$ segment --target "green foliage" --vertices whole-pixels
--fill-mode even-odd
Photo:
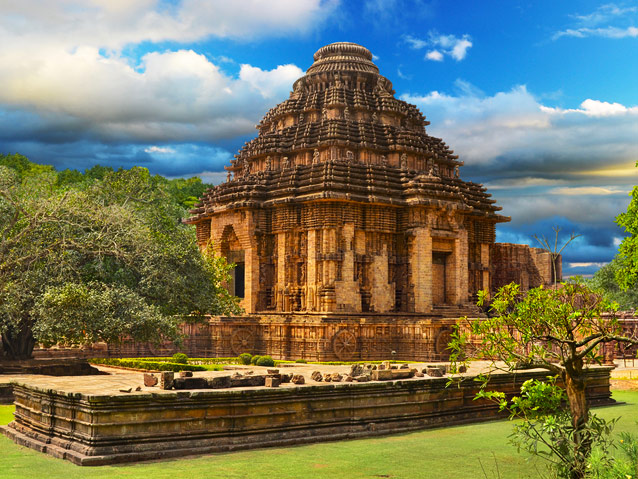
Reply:
[[[116,342],[126,337],[157,343],[166,339],[178,340],[177,324],[187,318],[196,320],[206,314],[231,314],[239,312],[238,302],[221,285],[228,277],[229,269],[224,260],[211,254],[210,250],[201,254],[196,242],[194,229],[180,222],[186,211],[170,194],[170,182],[141,168],[114,171],[110,168],[94,167],[83,175],[71,171],[56,173],[52,167],[36,165],[19,155],[0,156],[0,333],[5,354],[14,358],[28,358],[36,342],[82,344],[98,341]]]
[[[635,435],[625,432],[620,434],[621,439],[615,444],[622,453],[621,457],[610,457],[607,452],[598,448],[593,449],[588,461],[586,478],[591,479],[630,479],[638,477],[638,441]]]
[[[252,356],[250,353],[243,353],[239,355],[239,359],[240,363],[245,365],[249,365],[251,364]]]
[[[182,353],[177,353],[172,356],[173,363],[182,364],[188,364],[188,357],[186,354]]]
[[[295,360],[295,363],[299,363],[304,364],[308,363],[308,361],[304,359],[299,359]]]
[[[465,363],[472,357],[491,361],[492,368],[509,370],[533,368],[542,368],[559,377],[564,385],[568,408],[558,407],[564,396],[554,387],[534,385],[509,407],[504,396],[494,393],[491,399],[519,414],[523,411],[535,411],[543,419],[538,419],[526,412],[522,416],[525,422],[515,431],[529,438],[521,443],[525,450],[540,455],[539,442],[550,448],[545,456],[555,462],[555,471],[572,479],[584,478],[586,464],[593,445],[604,443],[611,424],[601,422],[589,414],[585,390],[588,363],[600,363],[602,359],[602,345],[612,341],[636,344],[638,340],[621,336],[621,326],[613,314],[617,305],[613,305],[583,284],[572,282],[551,289],[537,288],[522,294],[519,286],[513,283],[500,289],[492,299],[489,318],[469,321],[459,325],[452,336],[452,371],[457,372],[459,363]],[[489,300],[486,292],[479,294],[479,305],[484,305]]]
[[[514,397],[509,401],[502,392],[482,391],[476,397],[489,399],[498,403],[500,409],[508,412],[511,419],[521,419],[516,424],[509,440],[519,451],[523,450],[530,454],[541,457],[547,461],[551,471],[555,477],[569,479],[576,474],[582,478],[587,472],[590,457],[580,457],[585,451],[579,446],[580,438],[585,434],[591,441],[590,446],[597,451],[599,463],[605,458],[608,462],[613,461],[610,452],[613,444],[611,433],[618,419],[606,420],[590,413],[584,428],[575,428],[566,402],[567,398],[565,391],[556,385],[556,377],[548,377],[546,381],[532,379],[524,382],[521,388],[521,395]]]
[[[625,230],[628,235],[623,240],[619,247],[618,254],[616,258],[619,264],[619,268],[615,272],[617,282],[622,290],[626,290],[634,286],[638,285],[638,186],[635,186],[630,194],[631,200],[626,212],[619,215],[616,219],[616,223]]]
[[[275,366],[275,362],[271,356],[265,355],[267,356],[260,356],[258,360],[256,361],[255,365],[258,366],[271,367]]]
[[[623,289],[618,282],[617,277],[621,269],[621,265],[618,258],[614,258],[611,262],[601,268],[594,274],[592,278],[586,281],[588,286],[604,295],[607,300],[618,303],[620,310],[638,309],[638,285],[634,284]]]
[[[93,364],[98,364],[154,371],[172,371],[176,372],[181,371],[205,371],[211,369],[206,367],[197,365],[190,365],[182,363],[159,361],[151,361],[133,358],[93,358],[88,361]]]
[[[251,359],[251,363],[252,365],[256,365],[258,360],[262,357],[258,355],[254,355]]]

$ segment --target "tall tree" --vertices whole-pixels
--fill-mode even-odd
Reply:
[[[602,293],[608,300],[618,303],[620,310],[633,310],[638,309],[638,284],[628,285],[627,289],[623,290],[619,284],[617,279],[621,266],[618,258],[614,258],[611,262],[603,266],[594,274],[592,278],[586,281],[591,288]]]
[[[238,311],[237,301],[221,285],[227,278],[228,269],[223,260],[199,252],[192,229],[178,221],[185,211],[171,198],[164,181],[142,168],[100,171],[100,178],[86,176],[84,181],[61,182],[53,169],[26,163],[19,157],[19,169],[11,166],[0,166],[0,331],[4,353],[8,358],[28,358],[37,342],[83,344],[101,340],[117,341],[125,337],[151,341],[177,338],[177,324],[185,315],[226,314]]]
[[[536,288],[522,294],[519,286],[513,283],[501,288],[492,300],[490,308],[491,317],[468,321],[466,332],[458,330],[451,345],[454,351],[452,358],[455,363],[470,351],[469,344],[473,338],[475,350],[471,358],[489,360],[494,367],[508,370],[540,368],[559,378],[564,385],[571,418],[573,450],[568,459],[569,479],[584,478],[586,461],[590,454],[592,441],[591,430],[588,426],[591,419],[585,390],[586,386],[588,365],[601,362],[603,344],[616,341],[638,345],[638,338],[623,337],[620,324],[613,315],[605,314],[615,309],[601,295],[593,292],[586,285],[575,283],[564,283],[557,289]],[[479,305],[483,305],[487,299],[487,294],[481,291]]]

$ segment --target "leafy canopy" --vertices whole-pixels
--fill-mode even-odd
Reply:
[[[141,340],[157,341],[177,338],[177,324],[185,315],[226,314],[238,311],[237,301],[220,285],[227,279],[228,267],[223,260],[207,252],[201,254],[192,228],[181,223],[181,218],[186,214],[180,198],[174,194],[182,188],[159,176],[151,176],[145,168],[113,171],[109,168],[95,167],[84,174],[56,173],[53,168],[36,165],[19,155],[0,156],[0,332],[5,355],[12,357],[29,357],[36,342],[81,344],[99,341],[116,341],[126,336]]]

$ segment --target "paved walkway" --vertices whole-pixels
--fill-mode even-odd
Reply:
[[[170,393],[170,391],[163,391],[156,387],[145,387],[143,381],[143,372],[125,370],[102,366],[97,366],[100,370],[109,373],[104,375],[88,376],[55,376],[33,375],[0,375],[0,387],[14,381],[21,382],[44,389],[52,389],[66,394],[77,393],[92,396],[128,394]],[[337,366],[302,364],[285,364],[276,368],[283,374],[302,374],[305,378],[306,386],[326,384],[313,381],[311,377],[312,372],[318,370],[324,373],[341,373],[344,377],[350,372],[350,366]],[[612,371],[612,383],[618,384],[619,388],[627,389],[627,379],[631,380],[628,384],[638,386],[638,367],[634,367],[630,364],[624,364],[622,360],[617,362],[617,368]],[[250,370],[255,374],[266,374],[266,370],[271,368],[252,366],[228,365],[224,371],[215,371],[193,372],[194,377],[212,377],[228,375],[237,372],[244,374]],[[467,375],[475,375],[485,370],[487,362],[474,362],[468,371]],[[416,368],[420,370],[430,363],[409,363],[410,368]],[[290,383],[284,383],[280,387],[299,387]],[[131,389],[130,393],[124,391]],[[136,391],[139,386],[140,390]]]

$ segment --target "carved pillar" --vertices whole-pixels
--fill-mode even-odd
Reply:
[[[467,231],[463,228],[459,228],[457,237],[454,241],[454,245],[453,252],[448,262],[449,268],[447,268],[446,289],[448,292],[448,301],[454,304],[464,304],[468,299],[468,277],[469,273],[468,266],[468,238]]]
[[[243,306],[246,313],[253,313],[256,311],[259,297],[259,272],[260,264],[259,257],[257,253],[257,243],[255,239],[251,239],[251,247],[245,250],[245,297],[243,302]]]
[[[423,227],[413,228],[413,237],[409,263],[411,271],[411,276],[413,285],[414,301],[414,308],[415,312],[427,313],[432,311],[432,240],[429,228]]]
[[[490,244],[480,244],[480,259],[481,265],[483,269],[482,274],[482,282],[479,289],[487,290],[489,296],[490,288]]]
[[[306,288],[306,309],[309,311],[316,311],[318,310],[316,298],[317,281],[316,242],[316,230],[309,230],[307,233],[307,263]]]
[[[275,292],[276,290],[276,309],[279,311],[285,311],[284,293],[286,286],[286,266],[285,262],[286,250],[286,243],[285,245],[286,235],[285,231],[277,234],[277,274]]]
[[[338,310],[346,311],[361,312],[361,300],[358,282],[354,280],[354,223],[348,223],[343,226],[342,231],[345,248],[343,252],[343,256],[341,268],[341,279],[335,282],[335,293]]]
[[[389,283],[389,275],[388,248],[386,244],[383,244],[381,254],[375,255],[373,259],[371,277],[372,283],[371,306],[373,311],[378,312],[389,312],[394,308],[395,292],[394,285]]]

